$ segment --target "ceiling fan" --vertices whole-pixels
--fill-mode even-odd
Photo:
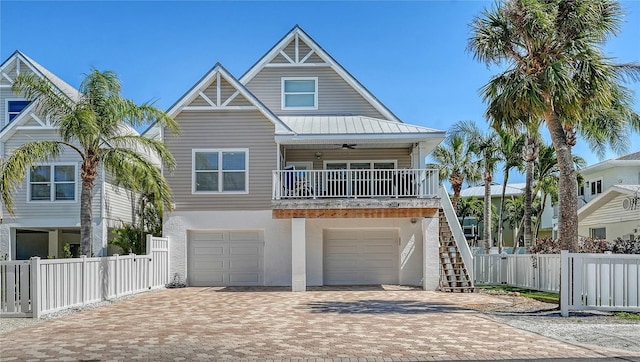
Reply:
[[[356,149],[354,148],[358,145],[356,144],[343,144],[338,148],[345,150],[349,149],[351,150]]]

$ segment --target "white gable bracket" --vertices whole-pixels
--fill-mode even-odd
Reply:
[[[221,106],[224,107],[228,106],[228,104],[234,100],[239,94],[241,92],[237,91],[231,95]]]
[[[41,125],[44,127],[48,126],[38,117],[33,113],[30,113],[31,117]]]
[[[218,106],[208,97],[201,91],[199,91],[199,95],[208,103],[213,107],[214,107]]]
[[[280,50],[280,52],[279,52],[289,63],[294,64],[295,62],[283,51],[285,50]]]

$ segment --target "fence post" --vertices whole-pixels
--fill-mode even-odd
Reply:
[[[86,287],[87,289],[87,269],[86,271],[87,264],[86,259],[86,255],[81,255],[80,257],[82,261],[81,268],[82,282],[81,295],[82,305],[85,305],[86,301],[87,292]]]
[[[538,275],[535,275],[536,281],[536,286],[537,290],[540,290],[540,284],[541,272],[540,257],[539,253],[536,253],[536,274]]]
[[[569,313],[569,267],[569,255],[568,250],[561,250],[561,258],[560,269],[561,273],[560,286],[560,299],[561,315],[564,317],[568,317]]]
[[[32,257],[31,260],[30,270],[31,274],[31,284],[30,288],[31,298],[31,302],[32,318],[36,319],[40,318],[40,314],[41,310],[39,297],[41,281],[40,278],[40,257]]]
[[[153,240],[153,235],[147,233],[146,238],[146,253],[150,258],[148,265],[147,276],[147,285],[148,289],[152,289],[152,279],[156,280],[155,279],[154,267],[153,262],[153,244],[152,246]],[[152,278],[152,273],[154,274],[154,277]]]
[[[119,268],[119,254],[114,254],[114,290],[115,298],[117,298],[119,294],[119,272],[118,274]]]

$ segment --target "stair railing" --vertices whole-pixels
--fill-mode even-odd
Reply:
[[[473,282],[474,279],[473,260],[473,255],[465,238],[463,230],[460,224],[446,189],[441,185],[438,192],[441,200],[441,205],[458,249],[461,255],[469,276]]]

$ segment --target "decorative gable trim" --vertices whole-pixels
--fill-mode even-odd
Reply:
[[[273,47],[238,80],[246,86],[264,67],[330,67],[358,93],[365,99],[379,112],[387,119],[393,121],[402,123],[403,122],[383,104],[367,89],[303,30],[300,26],[297,25],[287,34]],[[309,48],[309,50],[303,49],[303,43]],[[293,56],[287,50],[292,50]]]
[[[167,112],[172,118],[182,111],[206,111],[229,110],[258,110],[275,125],[277,130],[291,133],[291,129],[285,124],[255,97],[251,92],[223,67],[220,63],[216,63],[216,65],[208,72],[186,93],[175,103],[171,106]],[[225,96],[222,83],[223,80],[230,84],[235,90],[230,96]],[[211,94],[207,95],[205,92],[211,85],[215,85],[215,94]],[[236,106],[235,102],[240,100],[240,96],[247,100]],[[189,105],[197,100],[203,105]]]

